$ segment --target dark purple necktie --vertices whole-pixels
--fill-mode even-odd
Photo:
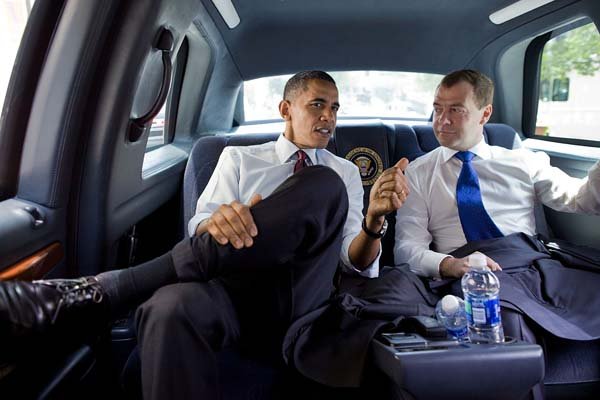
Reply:
[[[306,163],[307,156],[305,152],[301,150],[296,151],[297,156],[297,160],[294,166],[294,173],[296,173],[301,170],[305,167],[307,166],[307,161]]]

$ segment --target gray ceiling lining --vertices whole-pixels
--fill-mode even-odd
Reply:
[[[210,0],[202,0],[219,30],[227,47],[243,78],[248,79],[262,76],[294,72],[302,69],[317,68],[332,70],[370,69],[416,71],[444,73],[452,69],[464,67],[485,45],[530,19],[573,2],[575,0],[558,0],[539,9],[501,25],[493,25],[488,18],[490,13],[511,4],[514,0],[301,0],[294,1],[278,0],[232,0],[241,18],[241,24],[233,30],[227,27]]]

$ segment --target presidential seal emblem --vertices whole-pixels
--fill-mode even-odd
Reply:
[[[383,163],[381,158],[377,152],[369,148],[363,147],[359,147],[350,151],[345,157],[347,159],[357,165],[359,169],[363,186],[368,186],[372,185],[383,171]]]

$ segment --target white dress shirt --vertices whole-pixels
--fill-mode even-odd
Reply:
[[[519,149],[511,150],[495,146],[490,146],[483,140],[469,150],[477,156],[471,162],[478,175],[484,207],[496,225],[504,235],[521,232],[531,235],[535,234],[534,204],[536,200],[556,210],[589,214],[600,214],[600,168],[598,162],[591,168],[586,179],[571,178],[561,170],[550,165],[549,158],[545,153]],[[453,155],[458,151],[443,147],[439,147],[409,164],[406,174],[411,192],[404,205],[398,210],[394,254],[396,264],[408,263],[412,271],[422,276],[439,277],[439,264],[449,253],[467,243],[459,218],[456,200],[456,185],[463,163]]]
[[[263,199],[270,195],[283,181],[293,174],[293,170],[299,148],[281,134],[277,141],[254,146],[229,146],[224,148],[214,172],[198,200],[195,216],[189,221],[188,228],[190,236],[194,235],[197,225],[203,220],[211,216],[221,204],[228,204],[235,200],[247,204],[254,193],[259,193]],[[361,230],[363,201],[363,190],[359,172],[357,166],[351,162],[335,155],[324,149],[303,149],[308,157],[306,162],[310,165],[323,165],[331,168],[339,174],[346,186],[349,200],[348,216],[343,230],[343,241],[340,258],[349,271],[368,277],[377,277],[379,270],[379,258],[381,250],[372,264],[361,272],[351,264],[348,252],[351,243]]]

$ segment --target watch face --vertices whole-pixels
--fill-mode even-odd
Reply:
[[[377,239],[381,239],[387,230],[388,224],[387,220],[384,219],[384,222],[380,230],[376,232],[370,231],[366,226],[366,220],[367,219],[363,218],[362,227],[363,231],[369,236]]]
[[[388,227],[388,223],[387,219],[385,219],[382,227],[379,233],[382,237],[386,232]]]

